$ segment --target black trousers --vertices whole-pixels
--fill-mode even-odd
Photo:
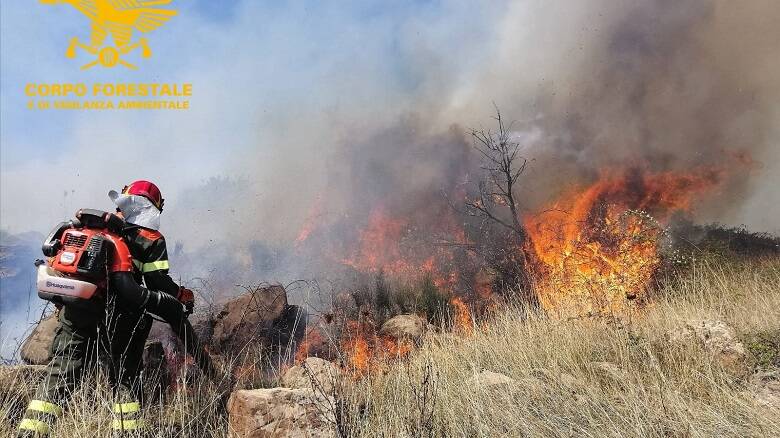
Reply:
[[[114,301],[108,303],[96,299],[65,306],[60,310],[59,323],[52,346],[52,359],[46,369],[46,376],[37,389],[35,397],[29,404],[19,428],[20,436],[46,436],[67,403],[73,391],[80,385],[85,374],[100,366],[107,372],[114,395],[114,420],[111,428],[118,430],[133,430],[141,428],[140,411],[142,400],[142,387],[141,376],[144,345],[151,328],[151,318],[145,314],[125,311],[120,304]]]

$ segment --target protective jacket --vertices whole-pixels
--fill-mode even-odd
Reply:
[[[151,325],[147,311],[160,316],[184,342],[188,350],[207,374],[213,375],[213,368],[186,318],[184,306],[170,293],[175,285],[167,274],[167,253],[161,236],[145,246],[140,231],[131,230],[126,237],[112,231],[102,231],[101,236],[108,242],[106,264],[107,279],[105,290],[101,290],[89,299],[66,302],[59,314],[59,323],[51,349],[52,359],[46,369],[46,376],[29,404],[18,429],[20,436],[46,436],[87,369],[101,360],[106,366],[115,396],[113,429],[123,431],[142,429],[141,410],[141,388],[139,376],[142,368],[143,347]],[[150,289],[139,284],[141,277],[148,286],[161,287],[165,292]],[[139,258],[132,257],[131,246],[139,254]]]
[[[123,232],[123,236],[130,250],[136,270],[136,278],[140,284],[142,279],[146,287],[153,290],[166,292],[171,295],[176,296],[180,288],[168,275],[169,267],[167,248],[165,239],[159,231],[147,229],[136,225],[128,225]]]

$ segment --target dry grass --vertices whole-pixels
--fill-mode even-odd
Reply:
[[[777,331],[780,326],[780,263],[773,261],[725,267],[710,265],[700,266],[683,279],[669,282],[658,295],[652,307],[628,321],[583,320],[557,321],[511,309],[466,338],[441,335],[431,338],[407,367],[401,366],[356,385],[347,397],[357,401],[351,409],[354,434],[360,436],[655,436],[667,437],[758,436],[780,436],[780,413],[756,405],[744,377],[735,376],[723,369],[696,344],[670,345],[667,333],[687,320],[697,318],[724,320],[742,334]],[[434,417],[428,428],[421,430],[423,408],[419,409],[419,384],[431,373],[435,379]],[[481,387],[471,377],[483,369],[505,374],[517,380],[518,384],[494,388]],[[605,361],[617,367],[597,365]]]
[[[155,437],[227,437],[227,420],[220,412],[220,400],[216,396],[217,388],[209,383],[198,383],[176,393],[163,403],[155,403],[146,407],[145,419],[155,425]],[[82,384],[73,396],[62,417],[58,422],[52,434],[53,437],[89,438],[111,436],[112,410],[114,402],[105,377],[98,373],[84,378]],[[6,378],[1,382],[0,397],[2,418],[0,418],[0,436],[14,436],[16,426],[22,415],[28,400],[35,393],[36,380],[20,378],[17,374],[16,378]]]
[[[701,265],[684,277],[671,280],[656,294],[652,306],[629,319],[556,321],[512,307],[469,335],[432,335],[409,360],[342,387],[345,428],[354,436],[657,436],[661,437],[780,436],[780,412],[756,404],[745,377],[730,374],[696,344],[669,344],[668,333],[689,318],[722,319],[748,339],[753,333],[780,333],[780,263],[776,260],[749,264]],[[151,422],[161,425],[162,436],[227,437],[227,420],[220,414],[210,386],[183,391],[161,406],[151,406],[146,415]],[[99,378],[93,377],[83,385],[57,429],[56,436],[88,437],[108,436],[110,398]],[[0,384],[0,436],[10,436],[32,389],[29,381],[5,378]],[[502,373],[515,379],[516,383],[486,389],[471,378],[482,369]]]

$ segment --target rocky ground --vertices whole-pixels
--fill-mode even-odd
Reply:
[[[284,289],[277,287],[258,288],[227,302],[217,313],[196,318],[198,329],[223,367],[232,371],[234,388],[228,393],[223,385],[203,385],[191,365],[177,357],[177,343],[158,326],[147,347],[147,367],[167,370],[167,385],[156,390],[163,395],[149,415],[164,436],[300,437],[317,436],[660,436],[666,437],[745,436],[780,436],[780,265],[773,261],[733,267],[709,266],[687,278],[667,284],[647,309],[627,317],[559,321],[509,305],[492,318],[465,331],[455,332],[432,326],[418,315],[406,314],[387,319],[379,331],[381,336],[411,345],[411,351],[358,374],[337,354],[295,358],[294,350],[303,339],[307,319],[299,307],[288,304]],[[39,365],[0,368],[0,397],[4,403],[0,433],[11,432],[42,370]],[[106,403],[99,390],[77,394],[68,415],[60,423],[60,436],[100,436],[109,414],[95,414],[94,403]],[[27,341],[22,354],[28,363],[43,363],[52,323],[45,320]]]

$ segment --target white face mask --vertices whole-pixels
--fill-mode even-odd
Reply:
[[[143,196],[120,194],[113,190],[109,192],[109,197],[116,205],[122,213],[126,222],[146,228],[156,230],[160,229],[160,218],[161,212],[156,208],[152,202]]]

